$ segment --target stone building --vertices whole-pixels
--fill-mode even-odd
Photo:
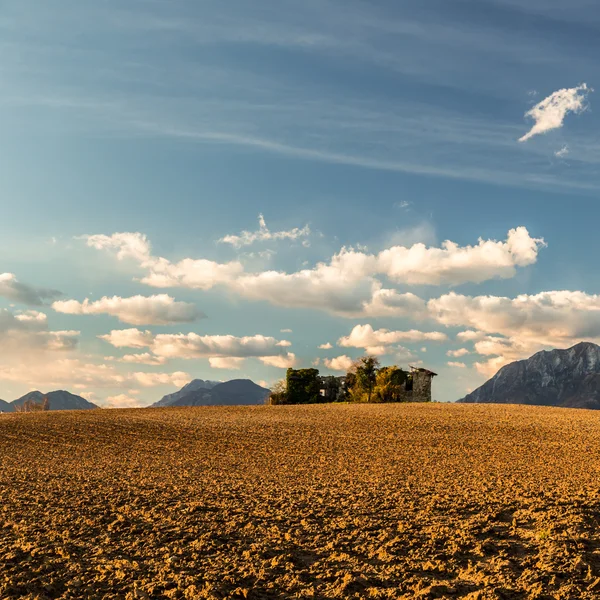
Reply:
[[[410,376],[406,383],[407,401],[418,402],[431,402],[432,398],[432,380],[437,374],[427,369],[423,368],[410,366],[411,371]]]

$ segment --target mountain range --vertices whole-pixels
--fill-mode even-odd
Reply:
[[[150,407],[183,406],[249,405],[263,404],[270,393],[269,389],[260,386],[248,379],[239,379],[223,382],[206,381],[197,378],[177,392],[165,396]]]
[[[502,367],[491,379],[459,401],[463,403],[513,403],[577,408],[600,409],[600,346],[587,342],[582,342],[568,349],[559,349],[538,352],[528,359],[514,362]]]
[[[58,390],[44,394],[39,391],[32,391],[17,399],[11,402],[0,400],[0,412],[15,412],[15,408],[23,405],[26,401],[31,400],[37,403],[41,403],[46,396],[49,401],[49,410],[74,410],[97,409],[99,407],[81,397],[64,390]]]

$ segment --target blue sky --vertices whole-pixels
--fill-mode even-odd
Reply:
[[[193,377],[220,379],[247,377],[269,384],[284,375],[286,365],[309,366],[318,360],[322,372],[341,373],[350,359],[374,350],[383,363],[421,364],[436,371],[434,398],[456,400],[508,362],[544,349],[600,339],[600,286],[594,249],[599,211],[600,120],[594,108],[600,69],[600,9],[590,0],[517,2],[512,0],[371,2],[345,1],[161,1],[106,2],[7,0],[0,14],[0,125],[5,140],[0,149],[3,217],[0,222],[0,398],[10,400],[31,389],[67,388],[106,406],[146,405]],[[519,142],[537,124],[539,133]]]

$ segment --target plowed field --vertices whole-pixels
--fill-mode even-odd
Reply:
[[[0,598],[180,598],[185,599],[268,598],[600,598],[600,412],[513,406],[443,405],[330,405],[295,407],[176,408],[0,415]]]

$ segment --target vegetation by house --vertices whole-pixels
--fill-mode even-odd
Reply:
[[[285,380],[278,381],[273,388],[268,400],[270,405],[293,404],[309,404],[333,402],[380,403],[413,401],[424,402],[431,401],[431,380],[436,374],[426,369],[411,367],[409,372],[395,365],[382,367],[376,357],[363,356],[355,361],[346,375],[341,377],[327,376],[320,376],[318,369],[288,369]]]

